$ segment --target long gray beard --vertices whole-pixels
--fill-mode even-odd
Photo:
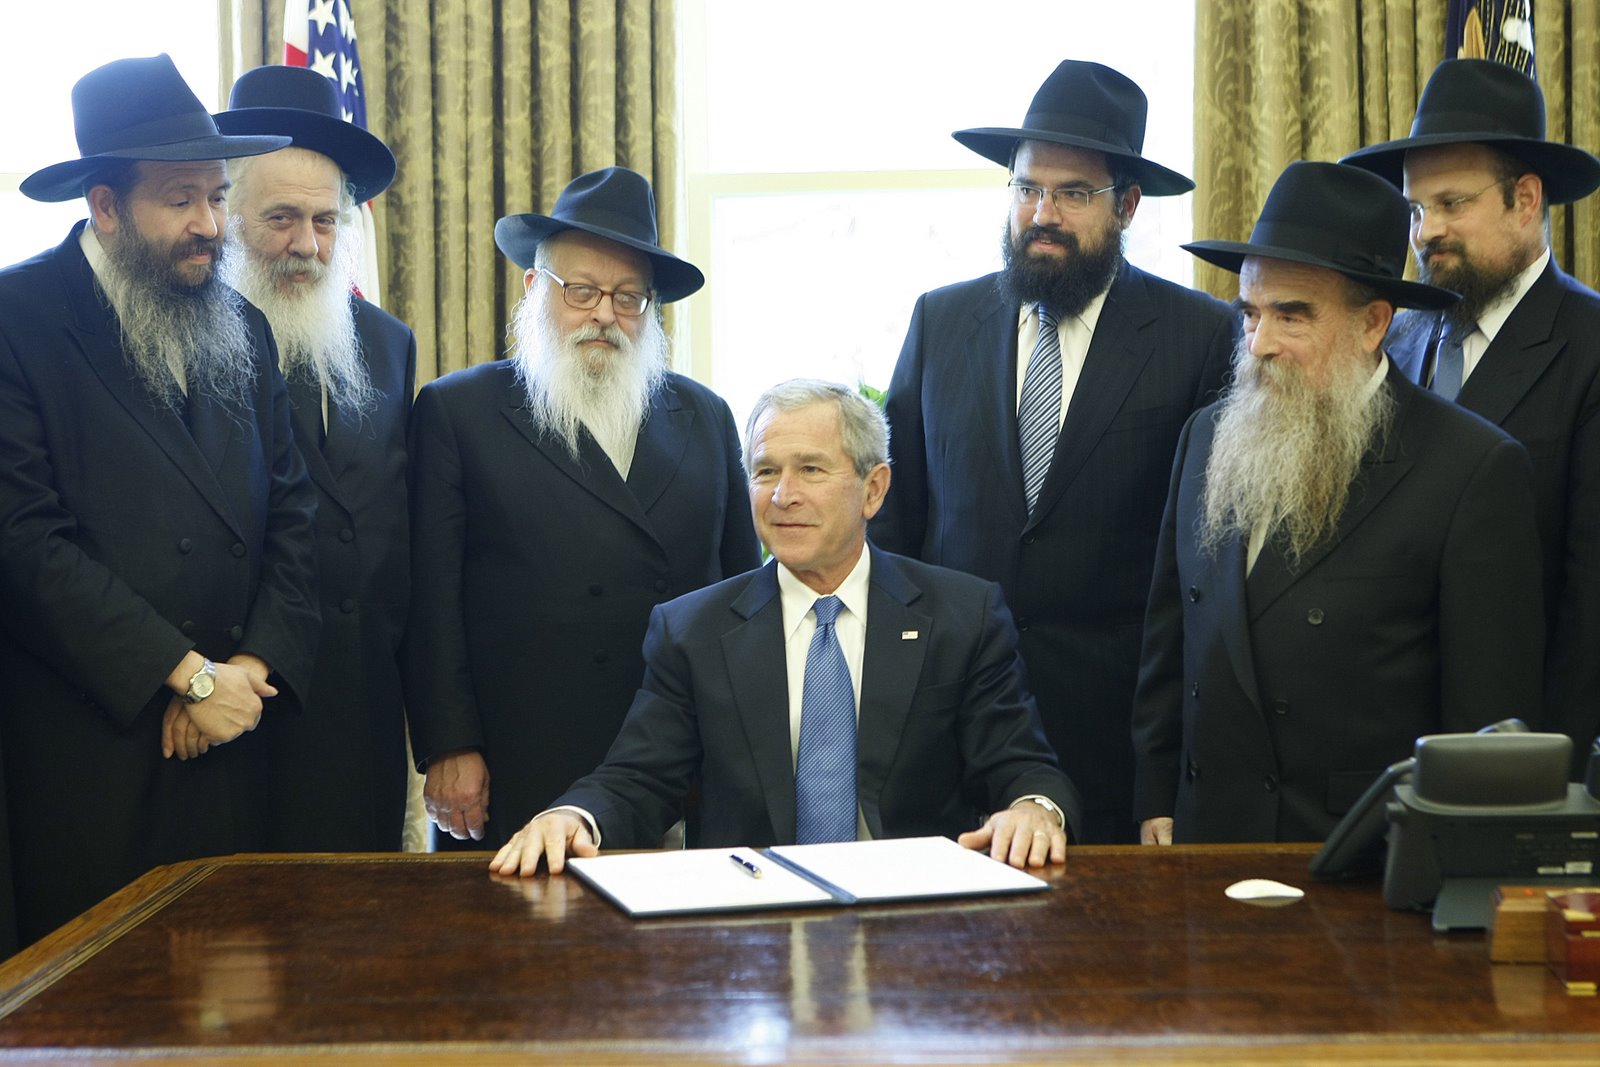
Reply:
[[[96,278],[98,288],[117,316],[124,357],[151,398],[174,410],[181,410],[183,394],[169,362],[169,356],[180,366],[188,394],[202,393],[224,403],[241,403],[248,397],[256,372],[256,353],[239,295],[218,279],[227,255],[219,241],[217,268],[201,286],[191,288],[175,282],[171,268],[142,237],[129,230],[119,240],[104,243],[106,257]]]
[[[1352,350],[1337,357],[1330,388],[1318,391],[1299,368],[1280,360],[1265,362],[1251,357],[1242,339],[1233,359],[1235,379],[1217,411],[1212,450],[1206,467],[1203,509],[1198,532],[1201,549],[1212,556],[1233,536],[1248,544],[1253,530],[1262,529],[1278,539],[1291,570],[1333,535],[1366,452],[1387,435],[1396,404],[1386,382],[1369,398],[1364,387],[1374,369],[1355,352],[1354,342],[1344,341]]]
[[[547,309],[550,286],[539,286],[519,303],[512,321],[512,357],[535,424],[561,441],[572,458],[578,459],[581,433],[585,428],[620,470],[631,457],[636,438],[648,415],[651,399],[664,382],[668,360],[666,336],[654,314],[649,312],[639,341],[633,342],[615,325],[602,328],[588,322],[563,338]],[[578,346],[603,335],[618,346],[598,368],[590,365],[590,356]]]
[[[373,387],[355,326],[352,287],[359,247],[350,233],[340,233],[331,262],[325,266],[316,258],[266,260],[254,254],[238,240],[238,215],[230,220],[229,243],[238,247],[230,262],[229,281],[264,313],[272,329],[284,377],[306,375],[325,390],[331,403],[358,416],[374,411],[381,393]],[[303,271],[312,276],[303,283],[285,281],[286,276]]]

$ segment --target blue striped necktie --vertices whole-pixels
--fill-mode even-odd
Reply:
[[[856,707],[849,671],[835,632],[835,621],[843,605],[837,596],[824,596],[815,601],[816,630],[809,645],[804,675],[801,728],[796,767],[796,842],[801,844],[855,840],[857,836],[856,753]]]
[[[1434,378],[1432,390],[1444,399],[1455,400],[1463,384],[1464,370],[1464,359],[1463,342],[1467,332],[1460,331],[1452,323],[1445,326],[1438,345]]]
[[[1027,367],[1018,410],[1019,443],[1026,503],[1031,515],[1050,466],[1060,426],[1060,411],[1062,396],[1062,361],[1056,317],[1042,304],[1038,308],[1039,320],[1038,337]]]

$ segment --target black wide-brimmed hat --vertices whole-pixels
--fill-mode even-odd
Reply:
[[[1341,162],[1367,169],[1402,187],[1404,154],[1411,149],[1479,142],[1505,152],[1526,163],[1541,179],[1548,203],[1565,203],[1580,199],[1600,187],[1600,159],[1576,146],[1546,140],[1545,99],[1536,82],[1510,66],[1482,59],[1451,59],[1436,67],[1421,95],[1409,137],[1365,147],[1345,157]]]
[[[689,296],[703,286],[705,279],[699,268],[659,248],[654,197],[647,179],[633,170],[615,166],[583,174],[571,181],[558,197],[554,208],[548,216],[529,213],[502,217],[495,226],[495,241],[502,252],[524,269],[532,267],[538,245],[550,236],[568,230],[578,230],[611,240],[644,254],[652,264],[654,288],[658,302],[667,303]]]
[[[1121,160],[1136,176],[1144,196],[1180,195],[1194,189],[1194,181],[1141,156],[1146,124],[1147,98],[1137,84],[1116,70],[1095,62],[1067,60],[1061,62],[1038,90],[1019,128],[978,128],[955,131],[952,135],[962,145],[993,161],[1009,167],[1017,141],[1032,140],[1095,150]]]
[[[48,202],[67,201],[83,195],[90,182],[114,160],[167,161],[197,161],[258,155],[288,145],[289,138],[281,136],[224,136],[202,104],[185,82],[167,54],[151,57],[116,60],[87,73],[75,84],[71,94],[76,138],[82,157],[42,168],[23,180],[19,189],[32,199]]]
[[[1238,273],[1246,256],[1273,258],[1330,269],[1373,288],[1397,306],[1437,309],[1450,306],[1459,299],[1455,292],[1403,279],[1409,231],[1409,205],[1393,186],[1371,172],[1342,164],[1303,161],[1291,163],[1279,177],[1268,196],[1248,242],[1204,240],[1181,246],[1205,261]]]
[[[271,65],[244,72],[236,81],[230,93],[229,110],[213,116],[218,127],[225,134],[281,134],[292,138],[292,144],[326,155],[336,163],[352,185],[357,202],[368,201],[386,190],[396,174],[396,160],[389,148],[376,136],[344,119],[337,86],[331,80],[309,68]]]

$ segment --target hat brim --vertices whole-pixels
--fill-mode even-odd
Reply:
[[[1442,132],[1399,139],[1362,148],[1342,158],[1339,162],[1369,170],[1403,189],[1403,166],[1405,153],[1413,149],[1475,143],[1491,146],[1525,161],[1540,176],[1548,203],[1563,204],[1580,199],[1600,188],[1600,159],[1580,148],[1562,143],[1509,136],[1499,132]]]
[[[495,225],[495,241],[501,252],[525,270],[532,267],[539,244],[560,231],[577,230],[607,239],[642,253],[651,261],[653,275],[652,285],[658,302],[665,304],[687,297],[703,287],[705,280],[703,273],[693,265],[655,246],[605,227],[559,220],[536,214],[520,214],[501,218]]]
[[[1019,140],[1032,140],[1094,150],[1123,161],[1136,175],[1143,195],[1154,196],[1182,195],[1193,190],[1196,184],[1187,177],[1128,151],[1125,147],[1090,138],[1046,130],[1019,128],[975,128],[953,132],[952,137],[964,146],[984,157],[1003,166],[1009,166],[1014,147]]]
[[[227,136],[217,135],[155,145],[118,149],[55,164],[36,171],[21,182],[19,188],[27,197],[42,202],[64,202],[84,195],[86,182],[105,169],[109,162],[122,160],[164,162],[216,160],[264,154],[289,145],[290,138],[283,136]]]
[[[370,200],[381,194],[393,182],[397,169],[396,158],[384,142],[368,131],[348,122],[299,108],[250,107],[217,113],[212,118],[224,134],[245,135],[285,135],[292,138],[292,144],[328,156],[337,164],[351,184],[358,203]]]
[[[1237,242],[1208,240],[1182,244],[1183,248],[1202,260],[1235,273],[1241,270],[1244,259],[1251,256],[1284,260],[1329,269],[1371,287],[1397,306],[1437,310],[1452,306],[1461,298],[1452,291],[1434,286],[1352,269],[1324,258],[1293,248]]]

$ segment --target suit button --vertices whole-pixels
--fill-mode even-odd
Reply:
[[[1187,762],[1186,773],[1189,780],[1196,780],[1200,775],[1200,770],[1194,762],[1191,760]]]
[[[1320,625],[1324,622],[1325,615],[1323,610],[1319,608],[1312,608],[1307,611],[1306,619],[1309,624],[1315,626]]]
[[[236,558],[243,558],[247,552],[246,546],[242,543],[235,543],[231,548],[232,555]]]
[[[1036,543],[1037,538],[1033,535],[1029,535],[1022,538],[1023,545],[1032,545]]]
[[[228,629],[228,635],[232,640],[237,641],[241,639],[243,634],[243,629],[241,625],[234,625]]]
[[[354,599],[350,598],[344,598],[340,604],[340,609],[343,613],[348,614],[353,613],[356,609],[356,603]]]
[[[1201,598],[1201,592],[1196,586],[1190,586],[1188,590],[1188,597],[1191,602],[1198,602]]]
[[[1290,710],[1290,703],[1286,700],[1279,699],[1274,702],[1273,706],[1275,712],[1279,715],[1287,715]]]
[[[341,528],[338,534],[338,538],[343,543],[351,543],[355,538],[355,533],[352,529],[346,528]]]
[[[609,661],[609,654],[607,650],[603,649],[594,652],[593,657],[593,662],[597,664],[603,664]]]
[[[187,554],[191,552],[193,547],[193,543],[191,539],[187,538],[181,538],[177,545],[178,551],[182,554]]]
[[[1198,699],[1200,688],[1197,682],[1191,684],[1191,697]]]
[[[1275,776],[1269,775],[1264,778],[1263,783],[1264,787],[1267,792],[1275,792],[1278,787],[1278,781]]]
[[[1015,620],[1015,624],[1018,631],[1026,631],[1029,627],[1029,619],[1025,616],[1018,616]]]
[[[183,635],[187,637],[193,637],[196,631],[196,624],[191,620],[186,620],[180,624],[180,630]]]
[[[603,593],[603,587],[598,584],[591,584],[588,590],[591,596],[601,596]]]
[[[669,583],[663,579],[658,579],[655,583],[655,588],[658,593],[666,593],[669,587]]]

